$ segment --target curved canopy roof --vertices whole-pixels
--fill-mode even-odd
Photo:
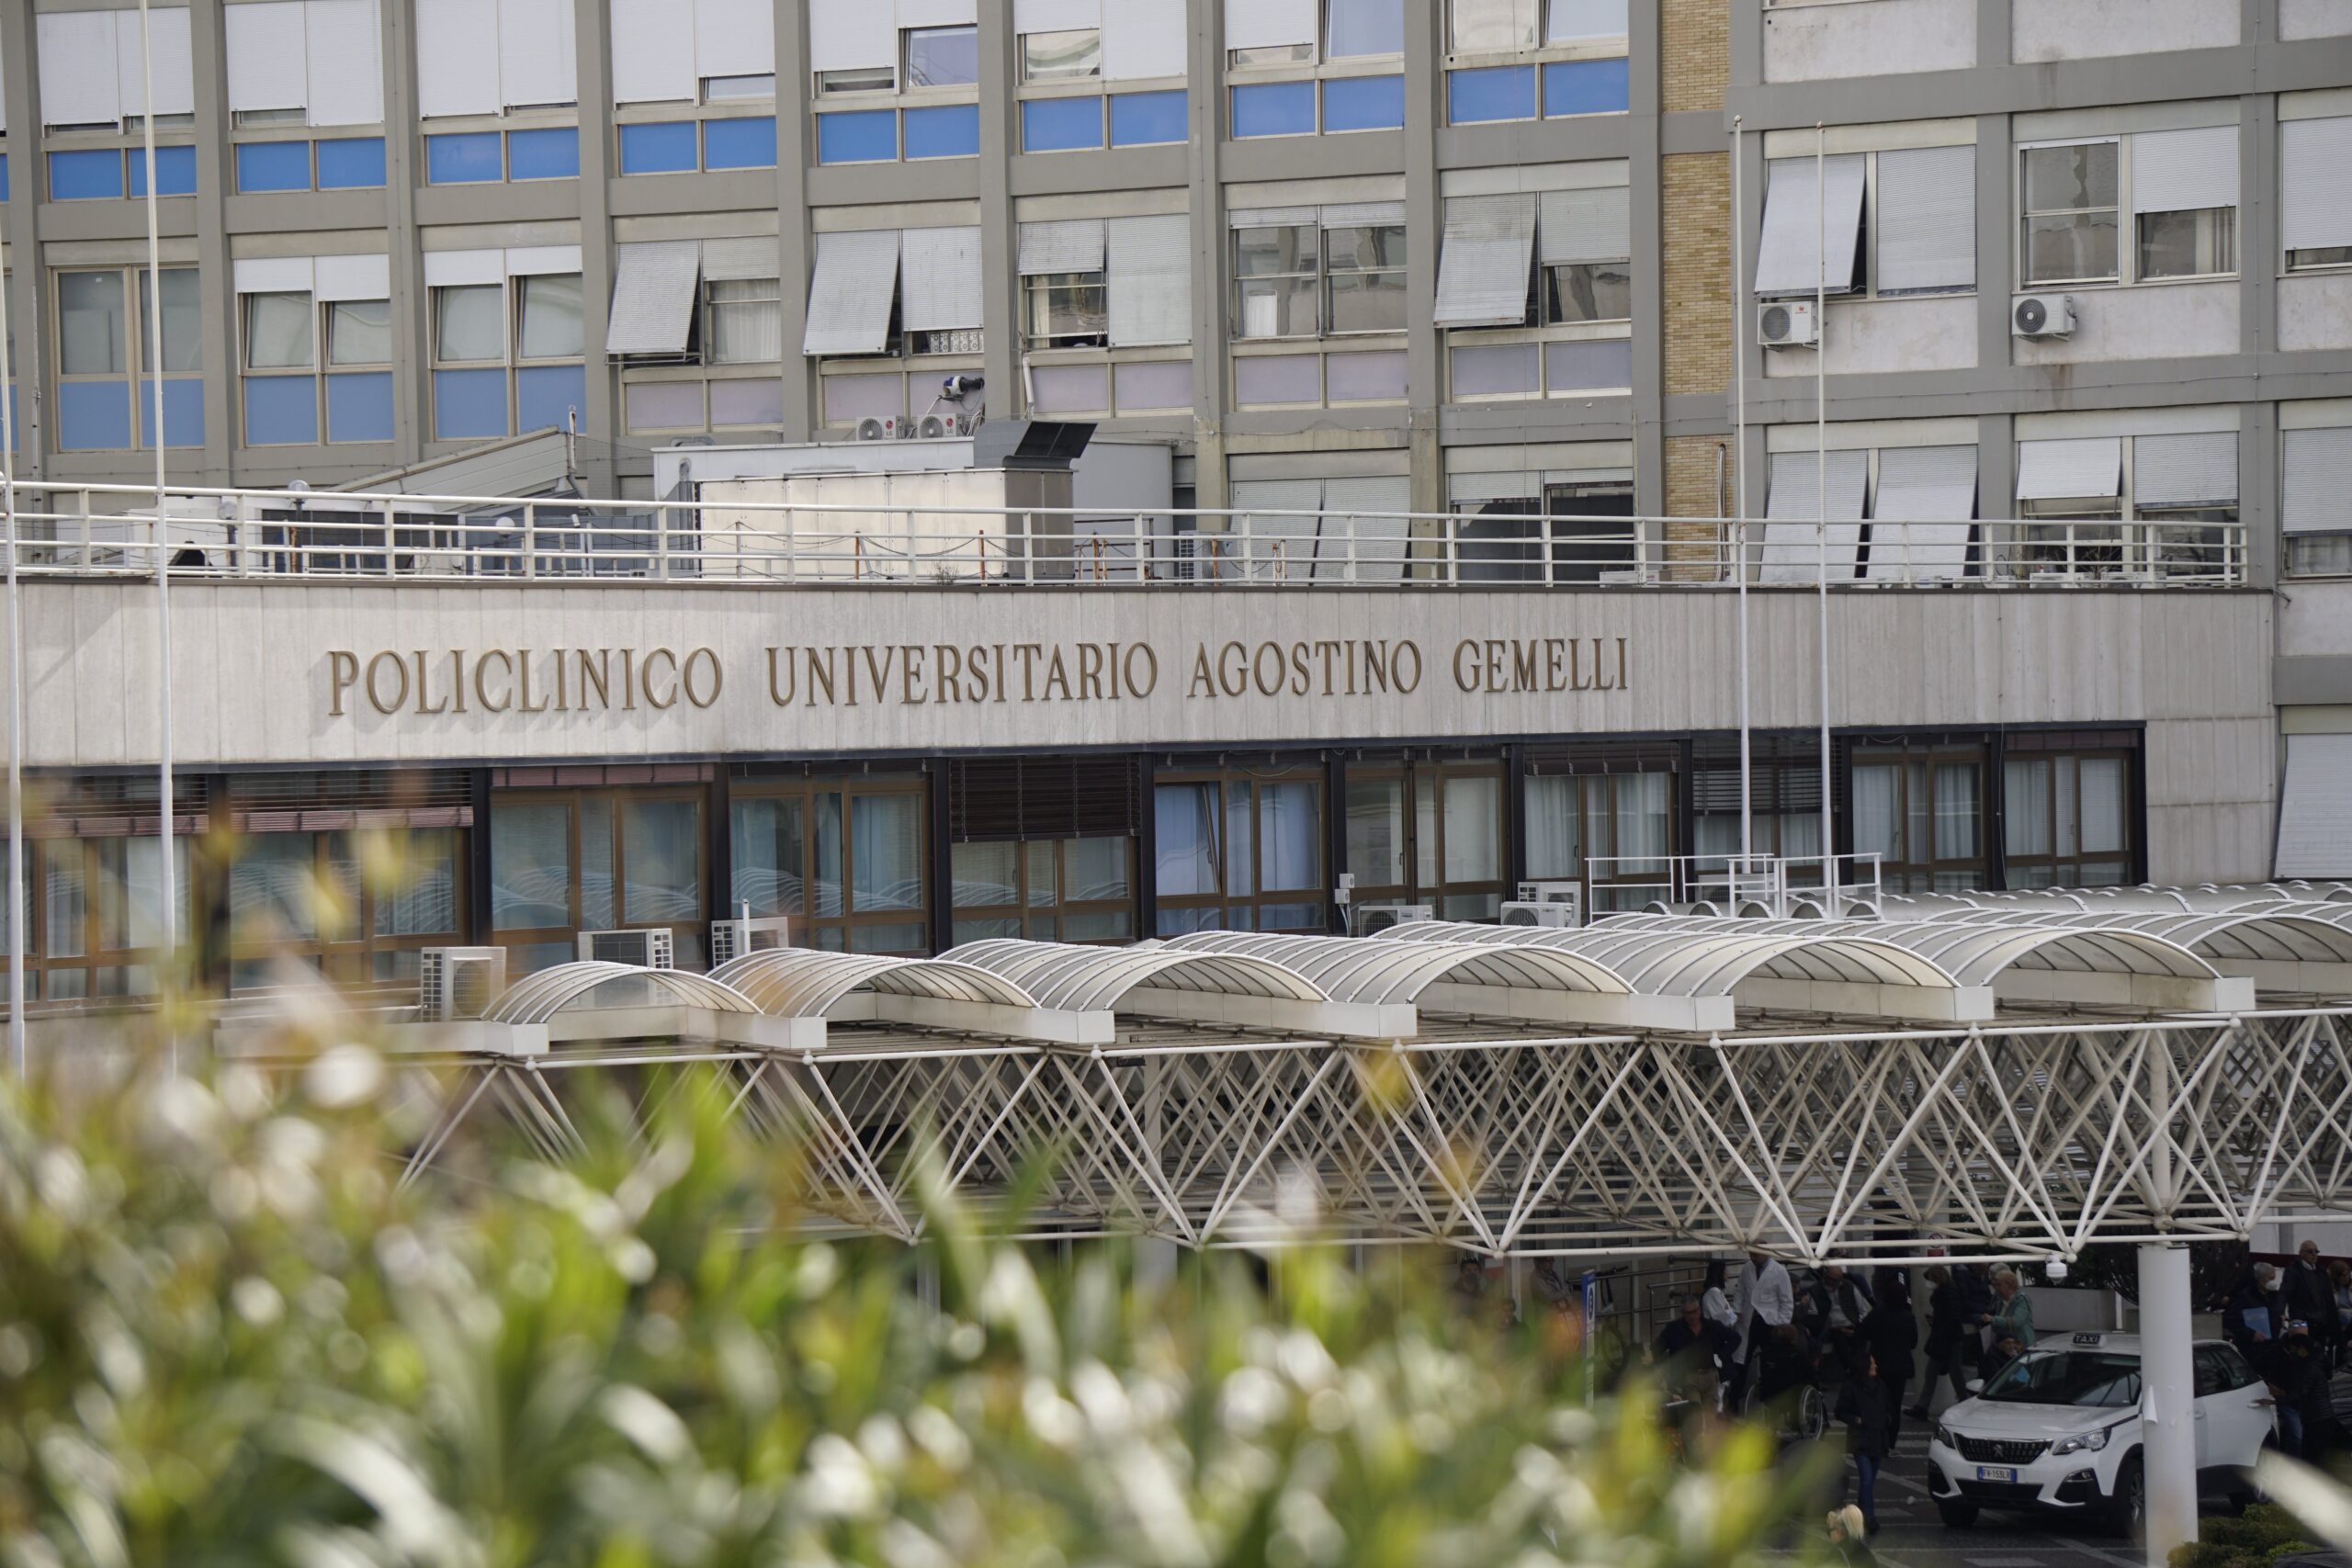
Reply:
[[[1599,962],[1563,950],[1293,934],[1204,931],[1171,939],[1168,946],[1189,951],[1242,954],[1270,959],[1308,978],[1337,1000],[1413,1003],[1432,985],[1447,981],[1462,986],[1626,995],[1633,989],[1623,977]]]
[[[2335,994],[2352,985],[2352,905],[2266,901],[2226,909],[2089,912],[2055,918],[2007,909],[1982,909],[1943,922],[1998,926],[2031,923],[2138,932],[2183,946],[2226,974],[2253,978],[2262,988]]]
[[[773,948],[743,953],[712,972],[712,977],[742,992],[763,1011],[779,1016],[823,1016],[844,998],[859,991],[1019,1008],[1038,1005],[1022,987],[989,970],[944,960],[922,960],[797,948]]]
[[[1252,953],[1206,951],[1158,942],[1110,947],[993,939],[962,944],[942,956],[946,960],[989,971],[1027,990],[1040,1007],[1072,1011],[1102,1011],[1272,1028],[1296,1028],[1351,1037],[1390,1038],[1413,1032],[1418,1025],[1410,1009],[1338,1001],[1313,980],[1278,961]]]
[[[525,976],[502,994],[483,1013],[484,1021],[511,1024],[542,1024],[560,1012],[577,1010],[683,1006],[752,1015],[761,1010],[744,995],[715,978],[683,971],[648,968],[608,962],[583,961],[559,964]]]

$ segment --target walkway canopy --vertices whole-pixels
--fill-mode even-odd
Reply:
[[[1854,1016],[1966,1022],[1994,1017],[1992,992],[1956,976],[1931,959],[1875,940],[1875,929],[1833,930],[1817,921],[1769,922],[1669,916],[1630,916],[1579,930],[1417,922],[1392,929],[1403,941],[1554,949],[1603,964],[1640,995],[1714,1002],[1697,1027],[1713,1031],[1735,1026],[1734,1005]]]
[[[1338,1001],[1308,976],[1271,958],[1240,953],[1204,952],[1156,942],[1110,948],[995,938],[960,945],[942,956],[947,961],[988,971],[1023,987],[1040,1007],[1072,1011],[1103,1011],[1186,1021],[1303,1032],[1340,1037],[1389,1039],[1413,1035],[1419,1024],[1411,1006]]]
[[[584,961],[560,964],[528,975],[509,987],[484,1012],[481,1023],[521,1031],[544,1030],[548,1043],[661,1039],[752,1045],[765,1048],[807,1048],[811,1031],[763,1014],[752,999],[718,978],[677,970],[654,969],[606,962]],[[821,1024],[816,1025],[814,1042],[822,1043]]]
[[[948,960],[923,960],[777,947],[744,953],[713,972],[713,978],[741,990],[763,1013],[839,1021],[884,1021],[1018,1040],[1075,1044],[1107,1043],[1114,1037],[1114,1019],[1108,1010],[1071,1010],[1041,1007],[1023,987],[990,970]]]
[[[1994,924],[1959,920],[1885,921],[1754,921],[1741,924],[1766,932],[1869,940],[1935,963],[1962,987],[1987,987],[2002,1001],[2127,1007],[2144,1010],[2237,1011],[2255,1005],[2255,987],[2249,980],[2224,976],[2213,964],[2175,942],[2099,919],[2076,926],[2061,917]],[[1596,931],[1626,924],[1655,931],[1704,931],[1720,923],[1666,917],[1630,917],[1604,921]]]
[[[2093,912],[2057,917],[1991,908],[1948,918],[1938,923],[1990,926],[2038,924],[2139,932],[2186,947],[2224,975],[2252,980],[2259,991],[2335,996],[2352,994],[2352,904],[2261,902],[2231,910]]]

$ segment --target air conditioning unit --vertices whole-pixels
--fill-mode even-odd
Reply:
[[[1576,904],[1544,901],[1512,901],[1502,903],[1500,910],[1500,924],[1507,927],[1557,929],[1576,929],[1579,924],[1579,911]]]
[[[859,421],[855,428],[855,438],[861,442],[872,442],[887,440],[892,437],[896,422],[867,415]]]
[[[577,935],[576,950],[578,960],[614,963],[666,971],[674,968],[674,934],[669,928],[641,928],[612,931],[582,931]]]
[[[1581,883],[1572,880],[1522,881],[1517,885],[1517,900],[1529,903],[1561,903],[1581,906],[1583,890]]]
[[[1432,921],[1435,918],[1434,906],[1423,904],[1369,904],[1354,906],[1351,916],[1355,928],[1354,934],[1361,937],[1376,936],[1403,924]]]
[[[1819,328],[1813,302],[1802,300],[1769,300],[1759,303],[1757,319],[1758,342],[1766,346],[1812,346],[1819,342]]]
[[[2076,322],[2074,302],[2070,294],[2018,296],[2012,303],[2012,335],[2020,338],[2064,338],[2074,332]]]
[[[922,439],[943,439],[951,433],[949,423],[935,414],[925,414],[918,424],[918,433]]]
[[[501,947],[441,947],[421,950],[418,1020],[427,1022],[446,1022],[480,1018],[506,988],[506,951]]]
[[[713,969],[747,953],[788,946],[789,917],[741,917],[711,923],[709,938],[710,964]]]

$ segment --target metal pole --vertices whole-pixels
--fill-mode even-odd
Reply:
[[[161,949],[159,970],[164,987],[169,989],[177,950],[173,769],[171,621],[168,590],[169,544],[165,517],[166,479],[160,252],[150,0],[139,0],[142,77],[142,141],[145,170],[149,294],[148,370],[153,384],[152,440],[155,461],[155,506],[154,531],[159,665],[159,884],[161,894]]]
[[[1752,774],[1749,643],[1746,535],[1747,523],[1745,444],[1745,341],[1743,156],[1744,138],[1741,117],[1734,117],[1734,151],[1730,174],[1731,214],[1733,397],[1734,423],[1734,564],[1737,600],[1739,750],[1742,873],[1747,874],[1753,852]]]
[[[2137,1248],[2143,1432],[2143,1444],[2146,1561],[2151,1568],[2164,1568],[2174,1548],[2198,1540],[2198,1481],[2193,1393],[2190,1262],[2188,1251],[2179,1245],[2143,1243]]]
[[[9,866],[7,881],[8,975],[8,1044],[14,1069],[20,1080],[29,1073],[25,1016],[26,985],[25,854],[22,782],[23,646],[19,609],[17,491],[12,395],[6,386],[0,386],[0,462],[5,462],[5,481],[0,486],[0,510],[5,510],[7,558],[6,568],[9,677],[7,728]],[[0,344],[6,344],[8,334],[6,279],[0,279]]]
[[[1831,734],[1826,468],[1826,366],[1827,346],[1826,328],[1826,135],[1822,122],[1816,122],[1815,205],[1816,209],[1816,435],[1817,593],[1821,797],[1821,851],[1826,908],[1832,916],[1842,912],[1835,863],[1833,808],[1833,753]]]

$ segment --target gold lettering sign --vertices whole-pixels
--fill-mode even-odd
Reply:
[[[527,718],[545,715],[715,708],[733,687],[724,660],[714,648],[328,649],[322,664],[327,715],[435,717],[478,712]],[[773,709],[958,706],[1136,702],[1153,699],[1161,690],[1164,660],[1149,642],[775,645],[763,649],[765,683],[751,689]],[[1420,690],[1427,660],[1413,638],[1197,642],[1174,666],[1182,672],[1181,700],[1216,703],[1409,696]],[[1464,639],[1454,645],[1448,663],[1454,686],[1462,695],[1619,694],[1629,689],[1631,657],[1626,637],[1550,637]]]

